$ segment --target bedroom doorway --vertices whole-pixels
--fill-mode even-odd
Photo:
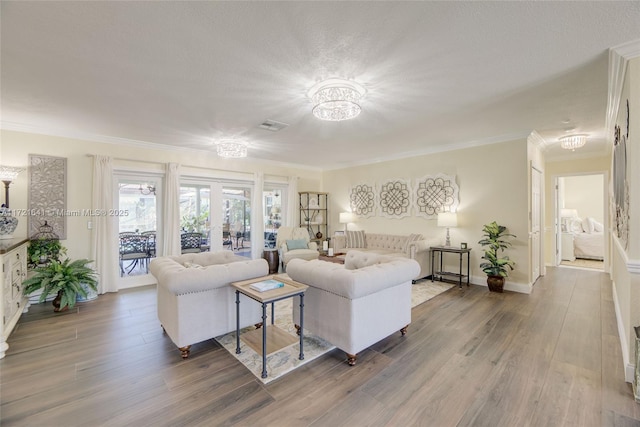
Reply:
[[[557,209],[556,250],[556,265],[567,267],[605,270],[606,238],[606,224],[608,223],[605,193],[605,177],[604,173],[586,174],[561,176],[556,178],[556,205]]]

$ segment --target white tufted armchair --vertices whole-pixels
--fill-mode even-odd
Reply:
[[[310,241],[309,231],[305,228],[299,227],[279,227],[276,242],[276,246],[279,252],[279,257],[282,263],[283,268],[286,272],[286,266],[290,260],[295,259],[311,260],[318,259],[319,255],[318,248],[316,242]]]

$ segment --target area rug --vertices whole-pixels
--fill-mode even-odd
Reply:
[[[304,360],[299,360],[299,343],[295,343],[267,356],[267,378],[261,378],[262,370],[262,356],[241,340],[241,353],[236,355],[236,336],[235,331],[215,338],[227,351],[235,357],[260,380],[266,384],[295,369],[317,358],[335,348],[332,344],[310,333],[305,328],[304,343]],[[412,286],[412,307],[419,305],[450,289],[456,285],[440,282],[434,282],[422,279]],[[282,301],[278,301],[275,306],[275,323],[277,327],[295,336],[296,332],[292,320],[292,297]],[[253,326],[241,330],[241,338],[243,332],[253,330]],[[271,312],[269,308],[268,314],[270,318]]]
[[[573,267],[593,269],[604,270],[604,262],[599,260],[583,259],[578,258],[573,261],[569,261],[563,260],[560,265]]]

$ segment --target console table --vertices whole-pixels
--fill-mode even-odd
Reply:
[[[430,247],[431,253],[431,280],[432,282],[437,279],[443,282],[443,278],[448,276],[456,279],[460,288],[462,288],[463,279],[466,279],[466,285],[469,286],[470,266],[470,248],[466,248],[464,249],[456,247],[440,246]],[[459,254],[459,267],[458,272],[443,271],[443,255],[446,253]],[[439,270],[434,269],[436,265],[435,260],[435,256],[437,252],[439,255]],[[466,261],[467,265],[466,274],[463,274],[463,260],[465,254],[466,256]]]
[[[2,321],[0,324],[0,359],[4,357],[9,346],[6,342],[8,338],[19,319],[20,315],[28,310],[29,304],[27,297],[24,295],[22,283],[26,276],[27,272],[27,253],[28,239],[8,239],[6,240],[0,240],[0,264],[2,264],[2,272],[0,275],[0,317]]]

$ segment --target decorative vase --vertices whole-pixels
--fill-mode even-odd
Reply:
[[[81,287],[84,289],[87,294],[86,298],[82,296],[82,295],[78,293],[76,297],[76,302],[85,302],[94,300],[98,298],[98,294],[96,290],[95,292],[90,286],[85,283],[81,283]]]
[[[0,208],[0,239],[13,239],[13,233],[17,227],[18,223],[18,219],[12,216],[11,210],[3,204]]]
[[[487,282],[489,289],[491,292],[495,292],[502,293],[505,281],[505,278],[502,276],[488,276],[487,278]]]

